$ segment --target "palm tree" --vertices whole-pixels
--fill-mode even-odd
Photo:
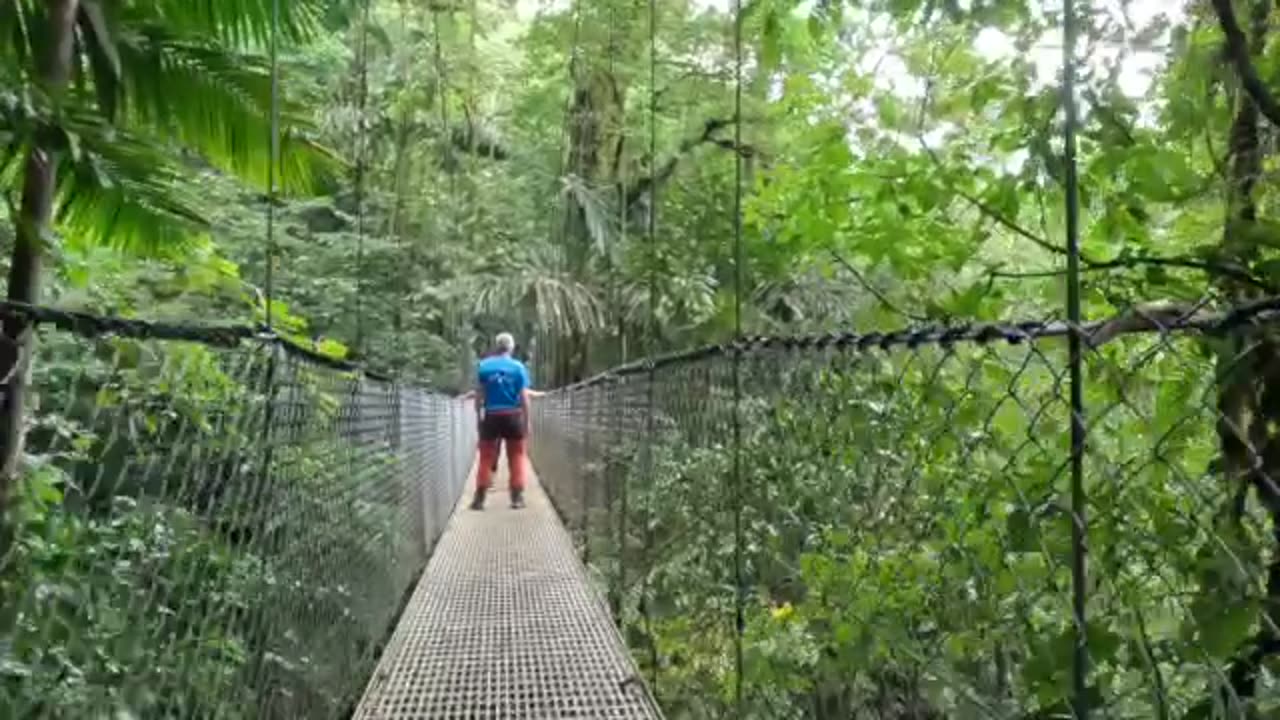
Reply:
[[[6,0],[0,3],[0,27],[9,36],[0,41],[0,87],[16,89],[0,91],[0,180],[17,226],[6,295],[11,303],[39,303],[44,260],[57,232],[126,249],[152,251],[169,249],[205,231],[207,224],[187,190],[182,152],[195,152],[218,168],[263,189],[272,170],[271,135],[272,76],[263,52],[275,42],[300,43],[312,34],[326,0],[137,0],[125,4],[100,0]],[[0,511],[5,510],[21,454],[24,397],[34,340],[26,319],[10,315],[3,320],[4,337],[18,348],[4,390],[0,420]],[[285,192],[306,190],[337,167],[335,156],[307,140],[291,108],[282,106],[278,186]]]
[[[558,255],[559,249],[547,243],[532,242],[521,248],[509,265],[458,278],[446,288],[447,295],[453,298],[471,318],[500,318],[518,323],[521,334],[530,338],[536,334],[560,338],[581,338],[605,328],[605,308],[592,287],[574,276]],[[558,384],[584,367],[557,367],[543,382]],[[561,363],[581,364],[586,358],[559,357]]]

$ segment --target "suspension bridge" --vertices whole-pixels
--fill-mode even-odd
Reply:
[[[476,461],[474,407],[415,381],[327,357],[273,328],[274,213],[280,157],[279,7],[273,9],[264,326],[218,327],[147,322],[6,302],[4,325],[37,335],[37,356],[1,358],[7,397],[26,392],[25,417],[8,417],[6,439],[25,438],[20,473],[7,479],[0,558],[0,718],[214,718],[232,720],[467,718],[781,718],[1254,717],[1280,706],[1268,667],[1280,653],[1275,528],[1280,526],[1277,298],[1208,310],[1192,306],[1089,323],[1081,312],[1073,9],[1064,9],[1065,322],[1032,320],[806,336],[747,337],[743,328],[742,10],[734,2],[734,95],[733,342],[634,361],[555,390],[535,403],[528,507],[510,510],[499,493],[481,513],[462,502]],[[361,121],[356,146],[357,266],[363,263],[367,142]],[[656,3],[649,2],[649,158],[656,162]],[[646,212],[650,304],[656,301],[656,212]],[[368,2],[361,31],[359,116],[368,103]],[[449,129],[446,83],[436,82],[441,129]]]
[[[0,715],[27,718],[90,717],[108,707],[132,717],[321,718],[850,717],[869,707],[895,707],[896,717],[1001,716],[1000,704],[1037,702],[994,684],[965,648],[991,633],[1033,642],[1022,612],[1071,635],[1070,560],[1087,552],[1043,498],[1062,494],[1074,410],[1061,380],[1071,361],[1063,338],[1077,333],[1095,347],[1086,367],[1118,378],[1083,407],[1092,421],[1086,479],[1100,497],[1092,552],[1106,557],[1118,549],[1172,566],[1222,541],[1208,524],[1225,490],[1197,467],[1222,430],[1212,375],[1193,359],[1192,345],[1213,337],[1240,341],[1242,363],[1271,341],[1280,301],[1271,298],[1216,314],[1078,325],[1044,322],[917,328],[887,333],[753,338],[619,366],[535,400],[531,458],[537,471],[524,510],[509,509],[499,488],[484,511],[469,511],[464,496],[475,465],[475,415],[469,402],[331,359],[253,327],[177,326],[9,305],[37,329],[48,362],[35,365],[27,454],[31,468],[14,491],[4,557],[4,635],[0,637]],[[1112,599],[1125,588],[1141,589],[1147,606],[1191,622],[1196,610],[1161,600],[1160,584],[1181,582],[1135,561],[1113,568],[1090,600],[1090,622],[1107,629],[1125,615]],[[1116,702],[1139,697],[1172,671],[1174,655],[1136,676]],[[1187,547],[1145,544],[1167,522],[1178,522]],[[1086,647],[1110,663],[1110,635],[1097,629]],[[1165,483],[1177,488],[1183,509],[1158,512]],[[1157,391],[1177,379],[1177,411]],[[1262,555],[1240,566],[1245,573],[1266,573]],[[1194,655],[1214,639],[1206,636],[1177,651]],[[927,590],[938,597],[922,606],[905,600]],[[869,691],[831,690],[832,677]],[[1009,602],[1027,609],[1011,616],[996,611]]]

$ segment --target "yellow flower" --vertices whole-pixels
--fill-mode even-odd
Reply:
[[[794,612],[792,605],[788,602],[774,608],[771,612],[773,619],[780,622],[785,620],[791,616]]]

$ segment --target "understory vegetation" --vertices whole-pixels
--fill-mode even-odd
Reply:
[[[748,353],[741,363],[740,442],[735,442],[732,357],[682,361],[654,371],[576,391],[566,405],[546,407],[534,456],[606,594],[623,614],[625,635],[656,698],[671,717],[846,718],[1071,717],[1073,638],[1069,472],[1070,432],[1065,343],[1048,339],[1038,344]],[[1090,358],[1085,410],[1091,424],[1084,470],[1089,503],[1088,637],[1091,704],[1117,718],[1268,716],[1280,699],[1265,668],[1250,687],[1239,683],[1244,663],[1265,664],[1267,579],[1274,559],[1266,507],[1252,498],[1233,516],[1238,492],[1219,478],[1213,364],[1188,337],[1166,343],[1157,336],[1117,342]],[[743,633],[735,638],[735,587],[742,587]],[[652,426],[646,426],[650,387],[654,404]],[[740,675],[735,660],[738,641],[744,653]],[[734,700],[741,681],[745,706]]]

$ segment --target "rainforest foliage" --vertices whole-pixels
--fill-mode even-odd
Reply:
[[[496,330],[514,331],[541,387],[560,386],[635,357],[751,334],[787,334],[1064,316],[1066,240],[1062,6],[1037,0],[750,0],[744,3],[598,0],[278,0],[176,0],[0,0],[0,239],[10,301],[149,320],[261,324],[318,354],[371,366],[413,384],[459,391]],[[875,359],[799,353],[751,360],[736,451],[722,423],[730,383],[721,359],[661,371],[654,390],[661,420],[641,438],[608,436],[625,421],[600,423],[593,462],[553,464],[633,489],[622,537],[577,526],[654,690],[672,718],[731,715],[734,683],[746,679],[754,717],[1057,717],[1071,695],[1070,544],[1064,466],[1070,454],[1064,347],[934,349]],[[320,525],[314,551],[335,569],[306,603],[293,593],[305,568],[208,519],[228,476],[246,480],[277,459],[236,455],[260,431],[230,422],[271,407],[275,361],[197,345],[38,333],[18,314],[3,317],[3,568],[0,577],[0,715],[167,717],[194,711],[225,717],[337,717],[352,706],[418,557],[409,545],[377,550],[401,520],[396,490],[351,517],[320,501],[295,516]],[[1280,348],[1265,330],[1254,336],[1116,342],[1091,351],[1086,369],[1091,510],[1090,694],[1116,718],[1268,717],[1280,703],[1272,673],[1280,650],[1279,474]],[[1082,309],[1086,319],[1122,318],[1134,308],[1196,303],[1219,310],[1280,292],[1280,226],[1270,215],[1280,112],[1279,12],[1268,0],[1079,1],[1076,65]],[[339,451],[302,432],[287,440],[291,477],[257,498],[263,513],[360,486],[325,460]],[[745,676],[738,677],[732,647],[732,542],[723,481],[746,467]],[[320,425],[344,414],[359,391],[302,371],[290,376]],[[162,459],[204,446],[221,448],[219,470]],[[210,598],[243,623],[206,623]],[[304,637],[308,617],[335,626],[333,637]],[[615,587],[624,561],[638,587]],[[367,471],[392,460],[394,438]]]

